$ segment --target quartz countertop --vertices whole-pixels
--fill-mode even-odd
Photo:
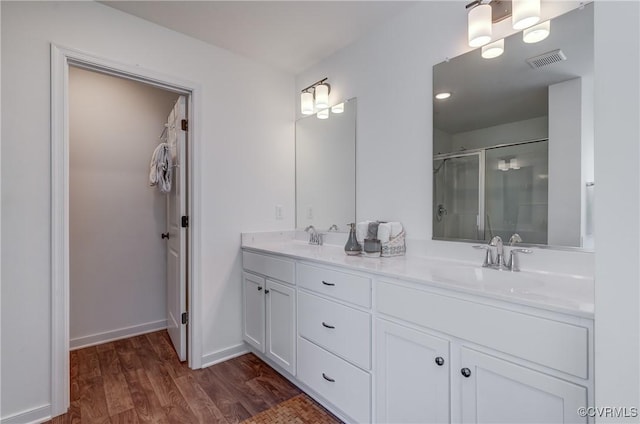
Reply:
[[[346,255],[342,246],[326,244],[318,246],[290,238],[265,238],[243,237],[242,248],[261,253],[280,255],[285,257],[375,274],[384,277],[408,281],[414,283],[505,301],[591,319],[594,315],[594,282],[592,278],[576,275],[532,271],[513,272],[488,269],[464,262],[414,256],[384,257],[376,258]]]

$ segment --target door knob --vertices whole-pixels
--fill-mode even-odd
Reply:
[[[169,233],[169,232],[165,233],[162,233],[161,236],[162,239],[168,239],[170,238]]]
[[[461,374],[466,378],[467,378],[471,376],[471,370],[468,368],[462,368],[461,370]]]
[[[441,366],[443,365],[445,361],[444,362],[444,358],[440,357],[436,357],[435,359],[435,363],[439,366]]]

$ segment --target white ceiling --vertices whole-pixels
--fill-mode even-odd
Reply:
[[[392,18],[416,2],[406,1],[262,1],[101,1],[101,3],[225,49],[294,74],[298,73],[351,43],[383,22]]]

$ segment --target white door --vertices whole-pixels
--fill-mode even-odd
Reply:
[[[171,190],[167,197],[167,218],[169,238],[167,252],[167,299],[168,309],[167,318],[168,332],[180,360],[185,362],[187,354],[187,342],[186,338],[187,330],[186,320],[183,320],[183,313],[188,318],[186,299],[187,228],[182,226],[182,217],[187,216],[186,181],[186,131],[182,130],[182,120],[186,120],[186,100],[185,96],[180,96],[176,102],[168,118],[167,141],[170,145],[173,158],[173,178]]]
[[[587,392],[586,388],[546,374],[488,355],[466,348],[461,348],[461,369],[454,373],[462,384],[462,423],[534,423],[538,424],[553,423],[587,423],[587,418],[578,416],[578,408],[587,406]]]
[[[266,300],[266,335],[267,339],[266,350],[267,355],[291,374],[295,374],[295,342],[296,338],[295,321],[295,290],[291,287],[267,279],[265,292]]]
[[[253,346],[260,351],[264,353],[265,331],[265,301],[264,297],[265,287],[265,279],[261,277],[245,272],[243,274],[243,337],[245,341]]]
[[[449,375],[449,344],[447,340],[383,320],[377,319],[376,324],[377,328],[376,347],[376,423],[449,423],[450,396]]]

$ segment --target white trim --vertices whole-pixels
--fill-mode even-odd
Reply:
[[[165,319],[138,325],[131,326],[85,336],[70,339],[70,350],[75,350],[96,345],[114,341],[153,332],[165,329],[167,328],[167,320]]]
[[[240,344],[236,345],[223,349],[203,355],[202,360],[202,368],[208,367],[242,355],[250,352],[250,351],[245,343]]]
[[[39,407],[28,410],[6,417],[1,420],[1,424],[35,424],[42,423],[51,419],[51,405],[44,405]]]
[[[69,227],[68,208],[69,203],[68,182],[68,66],[72,65],[137,81],[187,95],[189,99],[188,113],[190,130],[188,134],[189,152],[189,210],[190,220],[189,243],[189,262],[188,301],[190,318],[188,344],[188,365],[194,370],[202,367],[202,344],[200,291],[201,241],[199,232],[201,211],[200,198],[201,189],[200,172],[200,125],[201,85],[156,71],[121,63],[52,44],[51,49],[51,239],[52,328],[51,415],[55,416],[65,413],[69,406],[69,252],[68,231]]]

